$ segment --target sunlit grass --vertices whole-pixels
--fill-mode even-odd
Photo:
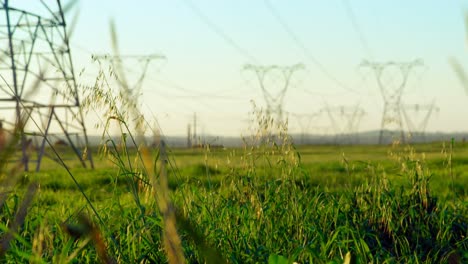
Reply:
[[[60,164],[45,160],[40,173],[20,173],[15,162],[3,167],[0,235],[1,241],[0,256],[4,262],[65,263],[185,263],[378,263],[463,263],[468,261],[468,208],[467,204],[468,168],[468,146],[455,142],[414,145],[398,144],[383,146],[295,146],[287,130],[287,124],[277,124],[264,110],[254,107],[252,114],[254,123],[251,135],[244,137],[244,147],[229,149],[170,149],[162,141],[149,148],[144,139],[145,131],[151,129],[139,109],[138,100],[128,90],[121,67],[101,71],[94,86],[85,88],[84,110],[101,113],[102,145],[97,149],[87,149],[95,153],[96,170],[87,170],[68,160]],[[112,78],[120,78],[121,87],[114,89],[109,85]],[[16,155],[14,146],[3,154],[3,158]],[[113,28],[114,53],[118,54],[116,35]],[[63,159],[71,154],[65,151],[57,154]],[[119,133],[120,137],[113,136],[111,127]]]

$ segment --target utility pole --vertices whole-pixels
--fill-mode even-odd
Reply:
[[[192,139],[191,130],[191,126],[189,123],[187,126],[187,148],[191,148],[192,146]]]
[[[402,106],[402,97],[404,89],[407,84],[408,79],[411,72],[415,67],[422,66],[423,62],[420,60],[416,60],[409,62],[394,62],[392,61],[384,63],[372,62],[366,60],[361,63],[361,67],[368,67],[372,69],[375,75],[377,83],[383,99],[384,105],[379,136],[379,144],[383,144],[383,137],[384,131],[393,129],[400,134],[399,139],[405,142],[405,138],[403,129]]]
[[[277,124],[284,124],[285,120],[283,118],[284,108],[283,110],[285,96],[291,82],[292,77],[294,73],[305,68],[304,64],[297,64],[290,66],[286,66],[270,65],[266,66],[247,64],[242,69],[246,71],[252,71],[255,75],[262,91],[267,108],[267,114],[274,119]],[[276,84],[279,88],[276,94],[271,91],[272,87],[267,87],[266,83],[268,78],[275,79],[278,83]]]
[[[52,137],[54,133],[53,129],[61,131],[55,135],[60,137],[71,148],[83,167],[94,167],[83,114],[81,108],[78,87],[75,76],[69,43],[69,34],[60,0],[53,2],[40,0],[33,10],[24,10],[10,6],[9,0],[2,0],[0,4],[0,14],[3,10],[4,16],[0,17],[0,50],[5,57],[0,62],[0,74],[2,78],[0,82],[0,110],[7,115],[15,115],[15,121],[5,120],[4,124],[10,124],[9,129],[18,131],[19,135],[22,155],[21,160],[25,171],[29,171],[29,162],[36,162],[36,171],[39,171],[43,157],[48,156],[57,162],[57,158],[52,154],[46,153],[46,145],[53,147]],[[34,148],[37,152],[37,159],[32,160],[30,155]],[[39,137],[40,145],[32,147]]]
[[[197,139],[197,117],[196,113],[194,113],[193,118],[193,146],[198,146],[199,141]]]

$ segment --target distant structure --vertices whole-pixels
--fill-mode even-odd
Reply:
[[[392,131],[399,133],[399,139],[405,141],[402,112],[402,97],[404,89],[407,84],[408,78],[411,72],[416,67],[424,65],[421,60],[415,60],[411,62],[394,62],[392,61],[383,63],[364,61],[361,64],[362,67],[368,67],[372,69],[375,75],[378,87],[379,87],[384,103],[381,125],[379,136],[379,144],[383,144],[383,139],[384,131]]]
[[[359,143],[358,130],[361,120],[365,116],[366,112],[357,104],[354,106],[345,106],[341,105],[332,107],[328,105],[321,111],[327,113],[333,130],[335,134],[335,143],[348,144],[355,144]]]
[[[310,132],[310,127],[313,121],[316,120],[320,113],[306,114],[291,113],[291,115],[296,121],[296,122],[300,128],[300,144],[303,145],[307,143],[306,139],[306,135]]]
[[[187,148],[191,148],[192,146],[192,141],[191,128],[191,124],[188,124],[187,127]]]
[[[194,113],[193,118],[193,132],[192,147],[194,146],[198,146],[200,142],[199,141],[197,137],[197,117],[196,113]]]
[[[10,1],[2,0],[0,8],[3,15],[0,19],[0,50],[2,54],[0,61],[0,110],[4,116],[14,116],[14,120],[4,120],[3,124],[5,129],[12,130],[16,129],[20,133],[21,159],[25,171],[29,171],[29,162],[36,162],[36,171],[40,171],[41,161],[45,155],[57,161],[57,157],[46,152],[46,145],[52,146],[51,137],[55,135],[61,137],[73,151],[83,167],[94,167],[91,152],[87,150],[89,144],[74,71],[64,13],[60,0],[54,1],[34,1],[34,5],[27,1],[15,1],[16,7],[10,6]],[[37,151],[37,160],[30,157],[31,149]],[[40,138],[38,145],[31,147],[34,137]]]
[[[199,147],[202,145],[202,141],[199,134],[198,136],[197,133],[197,114],[194,112],[193,114],[192,121],[188,123],[187,128],[187,148],[194,148]]]
[[[426,140],[425,134],[427,125],[430,119],[432,114],[439,111],[439,108],[435,104],[435,100],[430,104],[407,104],[403,105],[402,110],[403,110],[403,114],[409,135],[410,139],[412,139],[417,136],[421,141],[425,142]]]
[[[264,97],[267,108],[267,114],[271,116],[277,124],[284,124],[284,110],[283,108],[285,96],[291,82],[292,77],[295,72],[305,68],[304,64],[297,64],[290,66],[283,66],[271,65],[265,66],[248,64],[243,67],[244,70],[254,72]],[[267,87],[267,79],[269,78],[276,81],[275,85],[279,86],[277,93],[272,93],[273,87]]]
[[[114,70],[120,70],[124,65],[124,61],[132,61],[137,63],[140,67],[140,74],[134,83],[129,83],[125,78],[125,76],[117,76],[116,79],[120,86],[130,90],[130,91],[137,92],[141,90],[144,80],[151,62],[157,60],[161,60],[166,61],[166,56],[158,54],[138,55],[112,55],[106,54],[104,55],[93,55],[94,58],[100,61],[107,61],[110,63]],[[131,70],[136,70],[135,68]]]
[[[146,143],[143,128],[144,119],[140,112],[134,110],[138,109],[137,100],[140,95],[144,80],[148,71],[149,66],[152,61],[157,60],[165,61],[166,57],[158,54],[140,55],[112,55],[107,54],[103,55],[93,55],[93,59],[100,64],[105,61],[109,63],[112,69],[112,73],[115,77],[116,82],[121,89],[122,97],[122,102],[125,104],[126,112],[135,116],[130,117],[134,123],[137,130],[137,139],[136,137],[137,144]],[[138,76],[135,80],[129,81],[126,76],[127,68],[125,68],[126,63],[130,63],[139,65],[133,67],[140,67],[140,70],[133,68],[129,71],[137,72]]]

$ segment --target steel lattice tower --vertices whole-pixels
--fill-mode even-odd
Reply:
[[[285,120],[284,119],[284,112],[283,108],[285,96],[290,84],[293,74],[297,71],[305,68],[304,64],[297,64],[290,66],[279,66],[275,65],[263,66],[258,65],[246,64],[243,69],[247,71],[253,71],[256,76],[264,97],[267,108],[267,114],[271,116],[277,124],[283,124]],[[266,78],[270,75],[275,75],[277,74],[280,76],[273,76],[280,82],[279,86],[279,90],[276,95],[270,91],[271,87],[266,87]]]
[[[309,130],[312,123],[315,119],[317,119],[320,114],[320,113],[307,114],[303,114],[291,113],[292,116],[296,119],[297,123],[300,128],[300,142],[303,146],[306,142],[305,137],[308,132],[309,134]]]
[[[5,122],[9,129],[18,128],[21,134],[22,161],[25,171],[29,170],[29,162],[36,162],[36,171],[40,169],[41,161],[44,156],[50,156],[46,151],[46,144],[52,144],[53,137],[70,147],[84,168],[89,161],[90,167],[94,168],[91,151],[86,150],[89,144],[83,115],[80,105],[79,95],[70,51],[68,35],[64,14],[60,0],[54,1],[33,1],[26,3],[19,1],[14,1],[16,5],[28,6],[29,10],[10,6],[10,1],[2,0],[0,8],[4,15],[0,19],[0,100],[2,104],[0,108]],[[29,160],[31,149],[37,150],[37,160]],[[5,116],[15,116],[14,120],[8,120]],[[39,143],[33,148],[33,140]],[[57,157],[51,156],[55,161]]]
[[[322,111],[327,113],[331,123],[331,127],[332,127],[335,133],[335,143],[338,143],[338,138],[343,139],[342,143],[347,143],[352,144],[354,138],[358,143],[359,139],[357,138],[359,125],[366,113],[358,104],[354,106],[336,106],[332,107],[327,105]]]
[[[116,79],[119,85],[125,89],[134,92],[139,92],[141,89],[149,67],[150,63],[155,60],[161,60],[166,61],[166,57],[164,55],[156,54],[150,54],[148,55],[96,55],[92,56],[99,61],[103,60],[108,61],[113,68],[114,73],[118,76]],[[124,60],[132,60],[137,62],[140,66],[140,71],[137,80],[133,83],[128,82],[123,72],[127,70],[124,67]]]
[[[93,57],[101,66],[101,61],[107,61],[112,69],[112,73],[115,77],[117,84],[120,88],[120,92],[123,92],[123,101],[125,102],[127,110],[136,116],[130,117],[137,123],[143,120],[140,111],[135,111],[138,107],[136,103],[142,89],[144,80],[148,72],[150,63],[155,60],[166,61],[166,56],[158,54],[138,55],[111,55],[107,54],[105,55],[93,55]],[[130,69],[125,66],[125,62],[131,62],[138,65],[139,69],[132,68]],[[145,142],[145,140],[143,131],[138,131],[138,141]],[[137,78],[131,81],[127,77],[128,71],[136,74]],[[137,130],[142,128],[136,123]],[[118,54],[118,49],[114,52]]]
[[[410,73],[414,68],[423,64],[421,60],[415,60],[411,62],[391,62],[381,63],[365,61],[361,63],[361,66],[366,67],[370,67],[374,72],[378,86],[384,101],[384,105],[379,136],[379,144],[383,144],[383,137],[384,131],[394,129],[400,134],[400,138],[403,142],[405,140],[403,128],[402,105],[402,100],[401,100],[404,89],[407,84],[408,78]]]
[[[432,114],[432,113],[440,111],[436,105],[434,100],[431,104],[407,104],[403,105],[402,109],[404,118],[407,126],[410,137],[412,137],[417,134],[420,136],[422,141],[426,141],[425,134],[426,128],[429,120]],[[422,114],[422,118],[417,119],[418,114]]]

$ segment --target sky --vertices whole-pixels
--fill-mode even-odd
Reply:
[[[428,105],[435,101],[438,111],[434,111],[427,125],[427,131],[468,131],[468,97],[449,63],[449,58],[456,58],[468,71],[468,50],[465,31],[464,16],[468,1],[454,1],[394,0],[390,1],[338,0],[317,1],[297,0],[235,0],[143,0],[137,1],[107,0],[80,0],[66,15],[68,21],[77,19],[70,42],[76,71],[85,71],[78,79],[79,83],[90,83],[97,77],[97,65],[91,59],[92,54],[111,54],[110,22],[114,20],[121,54],[130,55],[160,54],[168,58],[164,63],[155,60],[150,64],[142,88],[141,109],[149,121],[156,119],[165,135],[186,135],[187,126],[197,114],[197,134],[237,136],[247,132],[249,115],[252,110],[252,101],[259,107],[267,107],[260,84],[254,71],[242,70],[246,64],[287,67],[301,63],[306,67],[292,74],[281,107],[289,118],[289,128],[292,133],[304,131],[311,133],[332,132],[329,115],[324,110],[328,106],[335,119],[346,118],[339,109],[352,109],[357,106],[364,111],[358,131],[380,130],[384,101],[380,88],[390,89],[401,83],[399,68],[389,67],[394,74],[378,85],[374,69],[360,65],[365,60],[378,63],[397,62],[408,63],[420,58],[424,64],[410,69],[401,102],[408,105]],[[266,77],[264,87],[274,98],[284,87],[284,81],[276,71]],[[129,80],[136,80],[142,71],[134,60],[129,59],[124,61]],[[424,119],[425,110],[407,111],[414,124]],[[296,117],[317,114],[310,123]],[[89,134],[100,134],[92,125],[88,125]],[[90,123],[99,122],[91,113],[88,118]]]

